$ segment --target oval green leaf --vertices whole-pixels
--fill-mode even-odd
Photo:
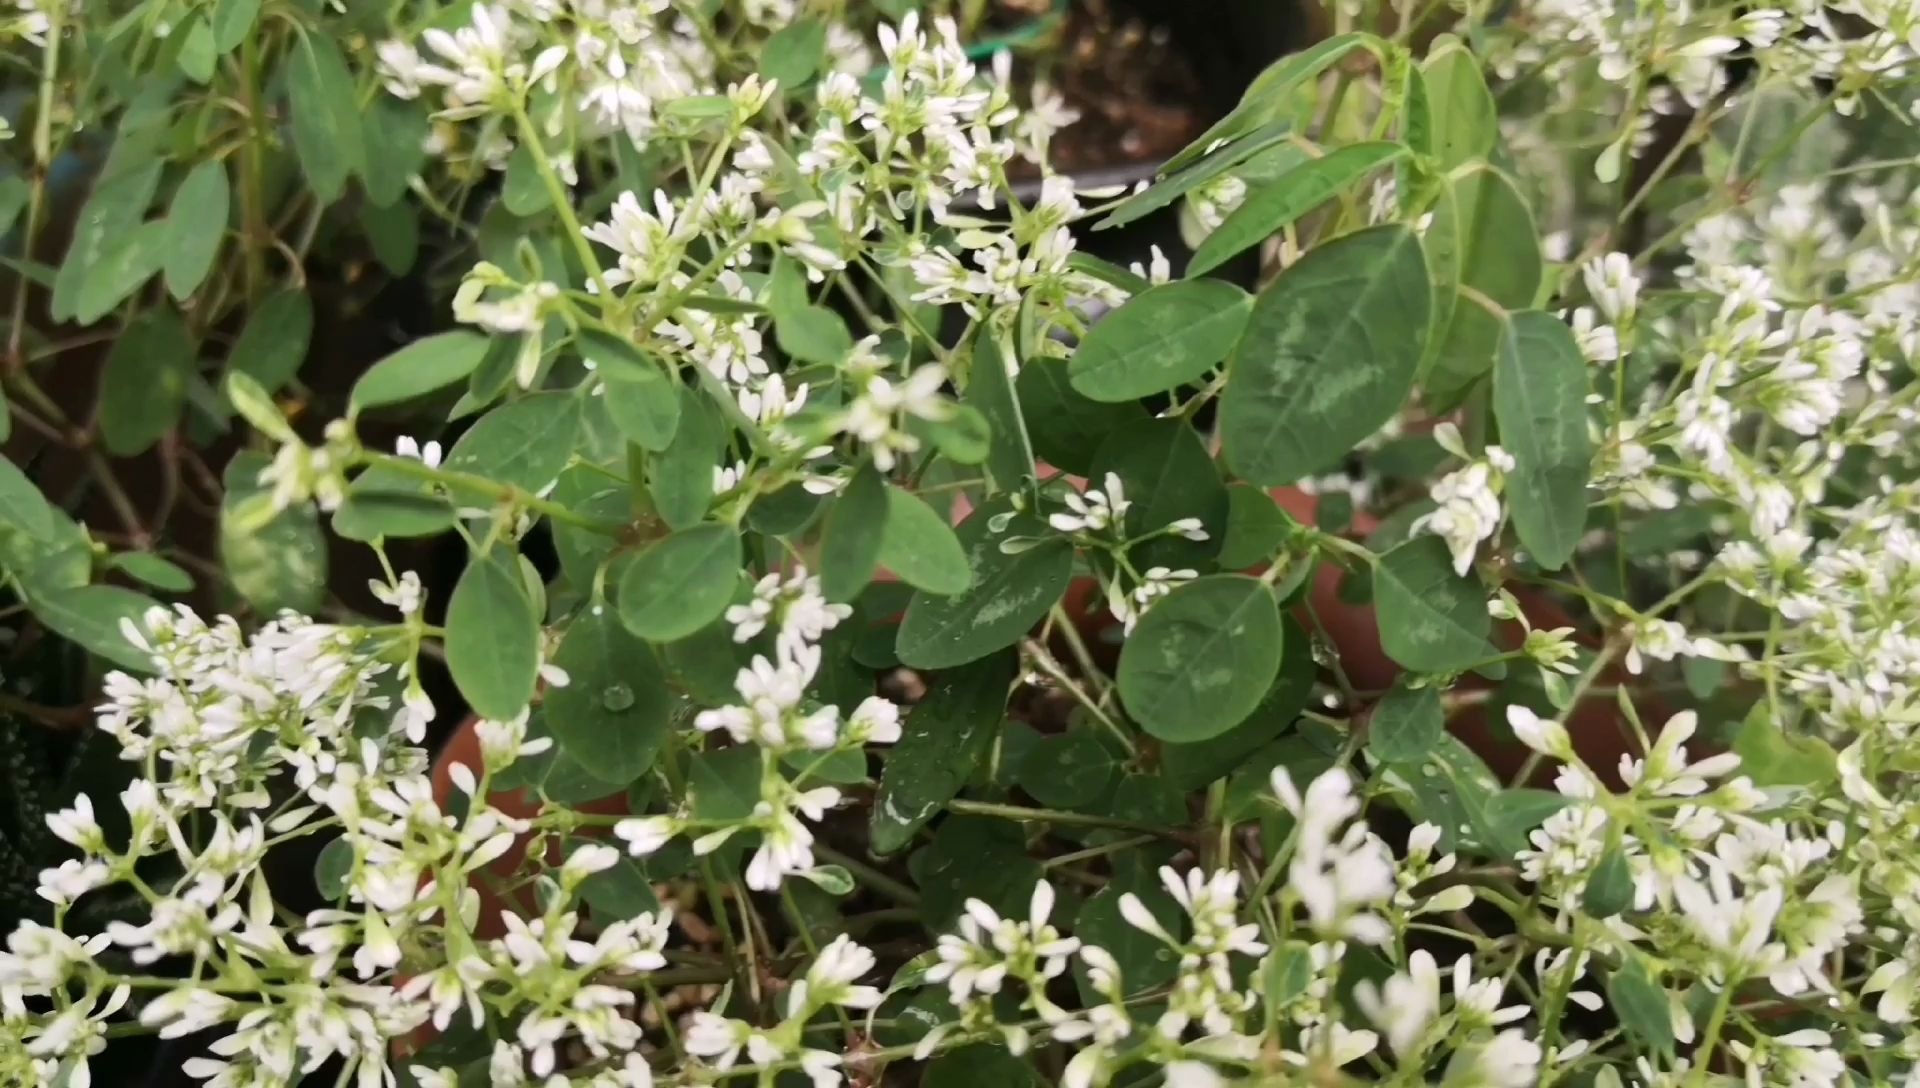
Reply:
[[[628,632],[610,610],[598,604],[590,606],[570,625],[553,659],[570,678],[567,686],[550,690],[545,697],[546,722],[561,748],[595,776],[614,785],[625,785],[649,770],[670,731],[674,702],[665,678],[649,646]]]
[[[1418,672],[1442,673],[1460,671],[1494,654],[1486,639],[1492,625],[1486,607],[1486,595],[1478,583],[1456,575],[1445,543],[1436,536],[1424,535],[1403,544],[1381,557],[1374,567],[1373,586],[1383,649],[1394,662]]]
[[[200,286],[210,269],[226,231],[230,205],[230,187],[224,163],[218,160],[206,160],[195,167],[181,183],[169,205],[163,269],[167,290],[177,300],[184,300]]]
[[[668,448],[679,425],[682,403],[678,385],[655,365],[629,374],[605,372],[604,397],[608,413],[623,437],[646,450],[657,453]]]
[[[1530,208],[1512,181],[1491,167],[1475,163],[1454,172],[1443,187],[1423,242],[1435,295],[1434,333],[1422,364],[1423,394],[1431,406],[1441,409],[1457,404],[1474,381],[1491,369],[1502,328],[1501,311],[1530,307],[1541,282],[1543,268],[1536,227]]]
[[[195,345],[183,320],[170,309],[158,308],[143,315],[115,341],[102,370],[99,412],[100,432],[108,451],[122,458],[144,452],[175,427],[184,406],[188,382],[195,369]]]
[[[354,413],[370,408],[405,402],[452,385],[466,378],[474,369],[488,350],[489,340],[472,332],[452,331],[418,340],[376,362],[354,385],[350,395],[349,410]]]
[[[1172,389],[1201,377],[1227,357],[1245,327],[1253,298],[1236,286],[1218,280],[1187,280],[1158,285],[1135,297],[1098,321],[1081,342],[1067,368],[1073,389],[1097,402],[1125,402]]]
[[[555,480],[571,458],[580,420],[578,400],[567,392],[538,393],[503,405],[482,416],[457,442],[444,460],[444,469],[480,476],[496,483],[511,484],[529,492],[539,492]]]
[[[302,32],[289,52],[286,82],[289,94],[294,148],[314,195],[323,204],[330,204],[341,196],[348,177],[360,169],[364,156],[359,107],[354,78],[337,44],[327,34]]]
[[[152,673],[153,665],[148,654],[128,641],[121,629],[121,620],[130,620],[139,626],[148,610],[161,606],[153,598],[129,589],[108,585],[84,585],[30,595],[28,604],[37,619],[55,633],[122,668],[141,673]]]
[[[898,488],[888,487],[886,494],[886,510],[878,557],[879,564],[896,574],[903,581],[925,592],[950,596],[966,590],[970,577],[967,554],[945,519],[920,498]]]
[[[1332,465],[1396,414],[1412,385],[1428,330],[1431,285],[1417,238],[1403,226],[1367,228],[1314,249],[1261,292],[1235,354],[1219,409],[1226,460],[1242,478],[1261,485],[1286,484]]]
[[[622,574],[618,589],[620,618],[630,632],[652,641],[669,642],[691,635],[720,617],[734,596],[741,567],[741,539],[733,527],[710,522],[676,532],[643,550]]]
[[[876,853],[889,854],[901,849],[962,788],[992,743],[1005,712],[1009,691],[1017,673],[1018,656],[1004,653],[946,671],[933,680],[927,695],[903,721],[901,739],[889,748],[878,794],[872,807],[870,846]]]
[[[1586,361],[1568,326],[1553,315],[1535,310],[1512,314],[1506,322],[1495,363],[1493,405],[1502,447],[1514,458],[1514,468],[1507,476],[1507,496],[1513,524],[1522,545],[1544,569],[1560,569],[1571,556],[1585,528],[1591,453],[1585,400],[1589,387]]]
[[[1236,726],[1253,712],[1272,685],[1282,659],[1283,635],[1278,608],[1268,588],[1255,579],[1233,574],[1202,578],[1176,588],[1146,611],[1122,649],[1117,678],[1121,700],[1128,712],[1147,732],[1166,741],[1193,742],[1216,736]]]
[[[898,632],[896,646],[901,662],[919,668],[943,668],[973,661],[1018,642],[1063,595],[1071,578],[1074,550],[1072,544],[1058,535],[1010,555],[1001,550],[1001,541],[1018,532],[1011,526],[1006,533],[993,533],[988,524],[995,515],[1008,512],[1009,505],[1003,500],[984,504],[959,526],[957,535],[968,559],[969,586],[952,597],[919,592],[912,598]]]
[[[880,558],[890,507],[889,490],[881,474],[869,463],[861,466],[829,508],[825,519],[821,549],[820,573],[823,594],[832,602],[851,602],[870,582]]]
[[[1367,743],[1370,753],[1381,761],[1389,763],[1408,763],[1424,759],[1434,748],[1445,728],[1438,687],[1431,684],[1413,689],[1402,682],[1395,685],[1372,709],[1367,728]]]
[[[491,720],[509,721],[525,709],[535,693],[542,633],[538,617],[524,587],[513,553],[472,557],[456,585],[447,607],[445,649],[448,667],[456,686],[476,714]]]

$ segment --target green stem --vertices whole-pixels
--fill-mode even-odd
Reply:
[[[1191,837],[1187,832],[1144,823],[1075,812],[955,799],[947,803],[948,810],[956,814],[988,816],[1026,823],[1046,823],[1124,831],[1183,842],[1188,842]]]
[[[1697,1063],[1692,1070],[1688,1080],[1689,1088],[1696,1088],[1705,1084],[1713,1053],[1719,1041],[1730,1007],[1734,988],[1730,981],[1723,986],[1712,1011],[1697,1054]]]
[[[514,485],[501,483],[476,475],[432,467],[415,459],[363,450],[360,461],[386,468],[398,474],[448,487],[479,492],[498,502],[524,508],[547,517],[552,520],[606,536],[619,537],[623,526],[589,519],[559,504],[532,494]]]
[[[611,306],[612,298],[597,257],[572,206],[570,195],[545,152],[537,130],[526,111],[524,102],[517,97],[513,101],[513,116],[523,145],[529,149],[547,192],[579,259],[595,286],[603,307]]]

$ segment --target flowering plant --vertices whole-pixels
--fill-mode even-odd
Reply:
[[[1914,357],[1920,346],[1920,204],[1912,194],[1919,7],[1881,0],[1827,4],[1339,3],[1338,34],[1267,68],[1235,109],[1137,191],[1091,192],[1047,171],[1048,145],[1072,112],[1004,61],[970,58],[954,20],[895,3],[878,23],[834,3],[509,0],[460,6],[347,43],[368,89],[433,112],[432,165],[402,188],[431,208],[440,179],[491,179],[513,215],[451,291],[455,330],[410,343],[357,378],[340,418],[303,433],[248,359],[227,367],[217,400],[253,428],[226,514],[237,540],[320,524],[379,556],[382,615],[210,620],[92,580],[119,565],[9,463],[0,480],[6,575],[46,625],[111,661],[95,723],[137,772],[116,801],[82,795],[46,822],[73,855],[38,876],[52,919],[19,923],[0,952],[0,1070],[10,1083],[86,1086],[111,1039],[143,1030],[196,1041],[183,1073],[207,1085],[691,1085],[733,1081],[974,1084],[1817,1085],[1915,1083],[1920,972],[1915,617]],[[1086,253],[1083,239],[1177,204],[1192,253],[1124,268]],[[422,677],[441,660],[476,719],[478,758],[449,764],[437,797],[422,744],[441,714]],[[362,430],[381,413],[457,396],[458,440],[374,445]],[[467,556],[444,604],[389,556],[395,541],[451,533]],[[291,910],[264,862],[297,841],[319,842],[319,909]],[[137,896],[138,916],[85,927],[78,907],[111,886]],[[65,16],[28,6],[22,20],[53,55]],[[74,532],[82,554],[55,593],[39,579]],[[332,14],[274,5],[310,44]],[[1252,251],[1265,271],[1246,286],[1221,271]]]

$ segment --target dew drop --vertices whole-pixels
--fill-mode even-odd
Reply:
[[[632,707],[636,699],[631,688],[624,684],[612,684],[604,688],[601,695],[602,704],[605,709],[615,712],[623,711]]]

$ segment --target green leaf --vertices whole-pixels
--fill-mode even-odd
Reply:
[[[720,617],[734,596],[741,570],[742,542],[734,528],[720,523],[708,523],[675,532],[645,549],[627,566],[620,579],[618,592],[620,620],[635,634],[654,642],[670,642],[692,634]]]
[[[1434,335],[1423,358],[1422,377],[1429,398],[1439,398],[1443,407],[1457,403],[1472,382],[1491,369],[1502,332],[1501,311],[1530,307],[1541,283],[1542,263],[1536,227],[1529,206],[1511,181],[1493,168],[1477,164],[1454,172],[1441,192],[1422,243],[1427,247],[1429,273],[1435,289]]]
[[[1218,575],[1180,585],[1147,610],[1122,648],[1117,675],[1118,690],[1129,715],[1152,735],[1168,741],[1194,742],[1222,734],[1248,717],[1268,691],[1279,669],[1284,638],[1277,606],[1268,588],[1257,580],[1237,575]]]
[[[1283,630],[1281,663],[1276,678],[1252,713],[1237,726],[1207,740],[1190,743],[1164,743],[1161,747],[1161,772],[1171,786],[1182,791],[1200,790],[1240,768],[1249,756],[1273,742],[1294,725],[1301,710],[1307,706],[1317,679],[1317,667],[1313,659],[1312,640],[1296,620],[1282,613],[1281,624]]]
[[[817,305],[802,305],[791,309],[777,310],[774,315],[776,344],[790,357],[801,362],[825,366],[838,366],[852,352],[853,340],[843,319],[833,311]]]
[[[679,424],[682,406],[679,386],[661,364],[621,338],[591,330],[581,334],[576,343],[583,359],[593,364],[605,383],[604,401],[615,426],[630,441],[648,451],[659,452],[667,449]]]
[[[213,33],[215,49],[222,54],[228,53],[242,43],[254,26],[264,0],[216,0],[210,22]]]
[[[250,315],[227,355],[228,373],[241,373],[253,378],[269,394],[276,392],[297,373],[308,351],[314,320],[312,303],[300,288],[286,288],[264,300]]]
[[[759,55],[759,70],[764,78],[776,81],[779,88],[791,96],[818,72],[825,57],[826,26],[817,19],[803,18],[789,23],[772,34],[761,48]]]
[[[332,516],[333,531],[347,539],[369,542],[382,538],[404,538],[434,535],[450,529],[457,519],[455,510],[446,500],[435,493],[432,485],[388,466],[374,465],[361,472],[348,487],[345,499]]]
[[[661,111],[664,115],[685,120],[714,120],[731,117],[733,107],[727,96],[718,94],[705,94],[680,97],[668,101]]]
[[[1297,219],[1342,192],[1374,170],[1407,154],[1405,147],[1389,142],[1369,142],[1341,147],[1321,157],[1305,161],[1271,182],[1256,189],[1198,246],[1185,272],[1189,276],[1204,275],[1247,249],[1257,245]]]
[[[285,416],[258,382],[244,373],[234,372],[228,374],[224,383],[224,392],[228,400],[245,421],[257,430],[279,442],[296,441],[296,436]]]
[[[111,560],[111,566],[148,586],[166,592],[181,594],[191,592],[195,582],[188,572],[179,566],[157,555],[147,552],[116,553]]]
[[[167,257],[169,230],[165,220],[156,220],[142,223],[111,243],[99,260],[87,269],[74,296],[74,320],[82,324],[92,324],[108,314],[136,292],[163,267]]]
[[[314,196],[323,204],[331,204],[341,196],[349,176],[360,170],[365,158],[362,140],[362,126],[354,78],[334,39],[324,33],[299,33],[288,55],[287,84],[290,103],[293,144]]]
[[[671,730],[674,702],[665,678],[649,646],[626,631],[612,612],[599,604],[589,605],[571,624],[552,660],[569,675],[567,686],[548,690],[544,699],[546,723],[559,745],[591,774],[613,785],[625,785],[645,773],[652,765]]]
[[[552,202],[540,173],[534,149],[530,144],[522,143],[510,155],[502,178],[500,191],[501,201],[508,211],[519,217],[530,217],[546,210]]]
[[[98,423],[107,450],[118,457],[141,454],[176,426],[185,403],[188,380],[196,366],[195,346],[182,319],[169,308],[157,308],[144,314],[114,342],[102,369]]]
[[[167,290],[177,300],[186,300],[204,280],[218,252],[227,227],[230,201],[228,177],[223,162],[208,159],[195,167],[177,189],[167,212],[163,267]]]
[[[682,387],[679,392],[681,406],[678,424],[667,447],[649,461],[648,487],[657,509],[669,526],[678,529],[692,526],[704,519],[713,497],[715,464],[719,461],[729,433],[718,412],[705,395],[692,387]]]
[[[143,618],[149,610],[161,606],[154,599],[132,590],[110,585],[83,585],[44,592],[30,592],[28,603],[35,617],[51,631],[122,668],[144,674],[154,671],[149,655],[128,641],[121,630],[121,620],[130,620],[143,627]]]
[[[1837,757],[1831,747],[1819,737],[1798,733],[1789,735],[1770,714],[1768,701],[1758,701],[1734,733],[1732,750],[1741,757],[1740,771],[1758,787],[1793,786],[1816,789],[1838,779]]]
[[[1132,401],[1197,380],[1226,358],[1245,327],[1253,298],[1235,285],[1215,280],[1187,280],[1158,285],[1133,298],[1098,321],[1080,343],[1067,368],[1073,388],[1092,400],[1106,402]]]
[[[1481,63],[1459,39],[1445,34],[1433,44],[1422,67],[1432,122],[1432,145],[1439,169],[1445,171],[1474,160],[1490,157],[1498,137],[1498,121],[1495,103],[1483,76]]]
[[[746,663],[745,650],[732,640],[732,626],[723,620],[709,625],[693,635],[657,648],[676,684],[695,700],[706,705],[717,706],[733,703],[737,698],[735,683],[738,672]]]
[[[1043,805],[1054,808],[1070,809],[1095,802],[1109,793],[1125,762],[1125,755],[1109,749],[1095,727],[1078,723],[1067,731],[1042,737],[1020,757],[1016,778],[1022,789]]]
[[[821,547],[820,574],[823,593],[829,601],[848,602],[858,596],[871,580],[879,561],[891,505],[890,491],[881,474],[870,464],[863,464],[829,508],[826,516]]]
[[[1299,527],[1265,489],[1242,483],[1228,485],[1229,510],[1217,560],[1222,569],[1239,570],[1271,562],[1282,546]]]
[[[1286,121],[1276,121],[1263,126],[1231,144],[1207,154],[1191,167],[1167,174],[1145,190],[1128,197],[1092,227],[1097,231],[1126,225],[1174,203],[1189,192],[1222,175],[1258,153],[1288,142],[1293,136],[1293,125]]]
[[[1586,885],[1580,894],[1579,908],[1582,914],[1595,919],[1605,919],[1617,915],[1632,905],[1635,890],[1632,872],[1625,853],[1619,842],[1611,842],[1590,874]]]
[[[1376,36],[1361,32],[1352,32],[1327,39],[1308,49],[1281,57],[1255,76],[1232,111],[1166,162],[1163,173],[1176,171],[1206,155],[1218,153],[1213,147],[1218,141],[1235,139],[1271,120],[1289,104],[1296,88],[1325,71],[1356,49],[1364,48],[1380,56],[1385,52]]]
[[[1287,484],[1333,465],[1398,412],[1413,383],[1428,325],[1430,285],[1417,238],[1402,226],[1364,229],[1315,248],[1260,293],[1232,363],[1218,413],[1227,461],[1240,476],[1258,485]]]
[[[555,480],[571,458],[580,423],[579,403],[569,392],[537,393],[503,405],[483,415],[449,451],[442,466],[449,471],[473,474],[498,483],[513,485],[532,493],[540,492]]]
[[[990,431],[990,444],[986,465],[990,494],[1016,490],[1034,471],[1033,451],[1002,345],[987,323],[976,337],[965,397],[966,403],[977,409],[986,420]]]
[[[688,802],[694,818],[705,821],[730,822],[747,819],[759,801],[762,770],[762,754],[756,746],[745,745],[698,753],[691,758],[688,779]]]
[[[1036,454],[1051,466],[1083,477],[1092,472],[1094,455],[1111,433],[1148,418],[1146,410],[1137,402],[1103,403],[1092,399],[1072,388],[1066,361],[1042,358],[1028,360],[1022,367],[1015,385],[1023,419],[1029,421],[1030,440]]]
[[[1586,362],[1569,328],[1555,316],[1535,310],[1510,315],[1495,363],[1493,405],[1502,447],[1514,458],[1514,469],[1506,475],[1510,514],[1521,544],[1543,568],[1557,570],[1570,558],[1584,530],[1587,506],[1586,495],[1591,459],[1585,400],[1589,387]]]
[[[1372,755],[1381,761],[1390,763],[1417,762],[1430,753],[1446,729],[1438,686],[1431,684],[1416,688],[1408,686],[1403,678],[1372,709],[1367,730],[1367,746]]]
[[[1057,536],[1009,556],[999,546],[1007,534],[994,533],[987,523],[1010,507],[1002,500],[978,507],[958,528],[957,536],[967,555],[969,588],[953,597],[917,592],[908,606],[895,642],[901,662],[917,668],[941,668],[968,663],[1013,644],[1026,634],[1064,594],[1071,576],[1074,550],[1071,542]]]
[[[74,220],[73,235],[55,279],[49,314],[58,322],[75,318],[82,287],[94,278],[95,268],[124,247],[130,235],[137,230],[160,182],[163,163],[138,147],[141,133],[123,131],[87,200]]]
[[[970,1088],[990,1084],[998,1088],[1038,1088],[1043,1082],[1029,1062],[1008,1052],[1004,1047],[991,1044],[974,1044],[941,1054],[928,1065],[920,1083],[920,1088]]]
[[[879,564],[897,575],[903,581],[925,592],[950,596],[967,590],[970,578],[968,557],[947,520],[921,499],[899,488],[889,487],[886,492],[886,511],[878,558]]]
[[[259,483],[259,475],[269,462],[265,454],[244,450],[230,460],[223,476],[225,495],[221,506],[220,539],[222,565],[235,590],[261,614],[272,615],[286,608],[306,613],[318,610],[326,598],[329,557],[315,508],[310,503],[289,507],[262,519],[262,511],[270,508],[270,492]]]
[[[375,206],[388,207],[400,202],[426,159],[425,143],[430,130],[430,120],[422,102],[403,100],[381,92],[365,112],[361,132],[365,153],[363,176],[368,199]]]
[[[370,408],[406,402],[460,382],[470,374],[488,350],[489,340],[473,332],[453,331],[415,341],[374,363],[354,384],[349,399],[349,412],[355,414]]]
[[[930,420],[913,417],[908,422],[909,432],[929,442],[950,462],[963,465],[979,465],[987,459],[992,449],[992,431],[983,414],[970,405],[958,404],[943,418]]]
[[[1165,565],[1175,569],[1208,565],[1218,553],[1231,502],[1218,468],[1195,429],[1180,420],[1155,419],[1112,433],[1096,455],[1091,485],[1102,488],[1109,472],[1120,477],[1129,506],[1124,527],[1129,537],[1138,537],[1186,518],[1197,518],[1208,535],[1205,541],[1193,541],[1177,536],[1163,536],[1134,546],[1129,555],[1137,568]]]
[[[173,32],[180,35],[176,62],[181,72],[194,82],[203,85],[207,84],[212,78],[217,57],[213,32],[205,15],[196,11],[190,16],[185,27]]]
[[[315,861],[314,872],[315,889],[323,899],[331,902],[339,900],[346,894],[347,886],[354,869],[355,855],[351,842],[345,837],[338,837],[327,843],[320,851]]]
[[[0,178],[0,232],[10,231],[15,222],[30,200],[32,188],[25,178],[16,173]]]
[[[418,258],[420,245],[419,209],[411,204],[396,202],[385,207],[375,204],[370,199],[361,203],[357,211],[360,227],[381,266],[394,277],[403,277],[412,270]]]
[[[539,617],[529,599],[513,553],[505,551],[471,557],[449,600],[445,622],[445,656],[455,685],[477,715],[490,720],[509,721],[526,708],[535,693],[542,635]]]
[[[902,738],[888,749],[881,783],[871,811],[871,850],[889,855],[910,843],[916,831],[957,795],[991,745],[1018,668],[1018,655],[1007,651],[938,673],[923,701],[914,707],[902,724]]]
[[[1418,672],[1442,673],[1462,670],[1495,653],[1486,641],[1491,625],[1481,585],[1455,574],[1448,549],[1437,536],[1423,535],[1403,544],[1382,556],[1374,567],[1373,584],[1383,649],[1394,662]]]
[[[1667,991],[1650,978],[1640,955],[1629,953],[1623,966],[1612,973],[1607,984],[1609,1006],[1627,1032],[1645,1046],[1662,1054],[1671,1054],[1675,1043]]]
[[[53,511],[37,486],[8,458],[0,457],[0,523],[14,528],[33,540],[40,541],[50,539],[56,530]]]

